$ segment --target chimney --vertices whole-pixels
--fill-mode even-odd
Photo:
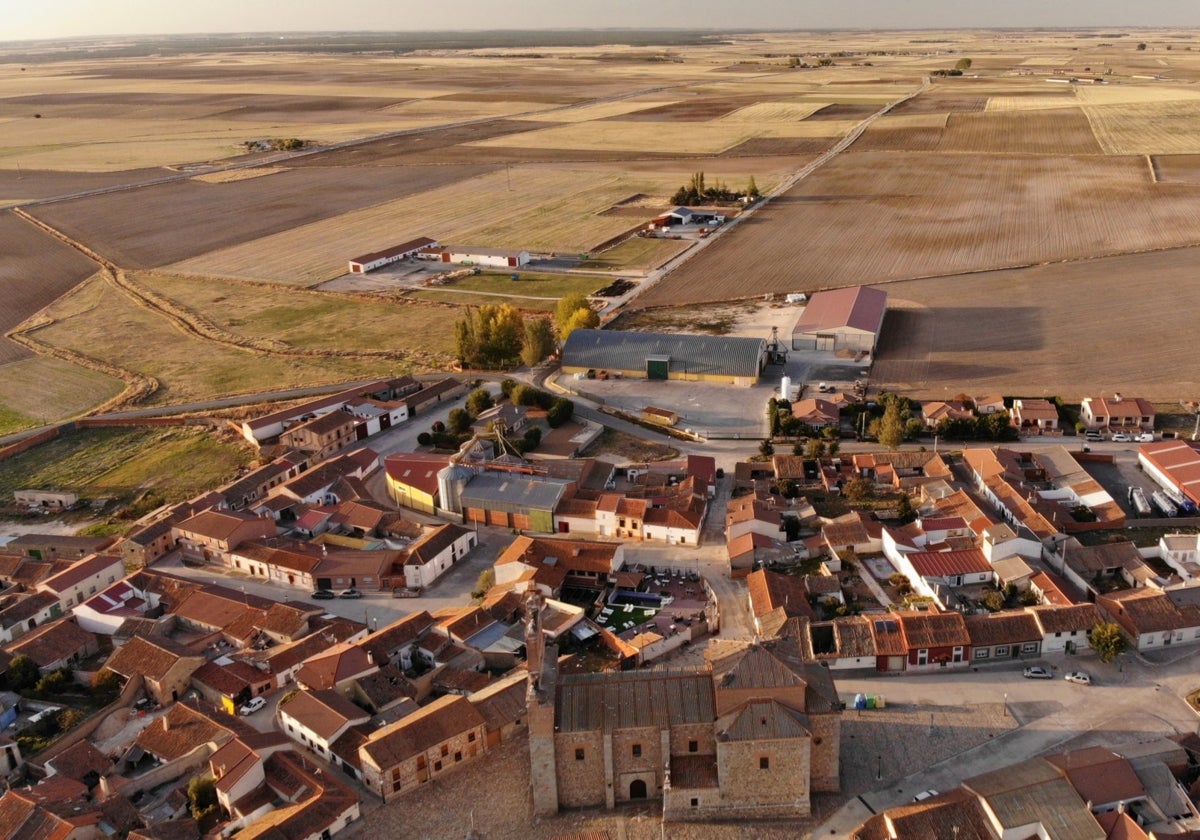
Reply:
[[[1118,403],[1122,402],[1122,397],[1120,393],[1114,392],[1113,399],[1113,403]]]
[[[164,715],[162,718],[163,728],[164,731],[169,731],[171,726],[168,715]]]

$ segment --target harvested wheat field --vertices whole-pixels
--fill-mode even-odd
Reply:
[[[52,358],[35,356],[7,363],[0,367],[0,412],[7,408],[32,419],[29,426],[81,414],[117,396],[124,389],[121,381],[102,373]]]
[[[162,386],[152,397],[149,404],[183,403],[232,395],[395,374],[407,367],[394,360],[328,357],[298,357],[256,353],[226,346],[185,333],[163,317],[139,305],[112,284],[98,276],[46,310],[52,322],[30,333],[36,340],[96,358],[120,368],[156,378]]]
[[[1126,390],[1155,401],[1200,395],[1200,358],[1193,351],[1172,352],[1169,348],[1194,347],[1197,249],[1189,248],[1003,271],[900,282],[888,285],[889,308],[871,377],[872,387],[901,391],[914,397],[939,398],[962,391],[1033,395],[1058,395],[1068,400]]]
[[[0,293],[2,297],[0,308],[0,334],[6,333],[96,271],[97,265],[74,249],[58,240],[11,212],[0,212]],[[29,351],[7,339],[0,339],[0,365],[30,356]]]
[[[86,197],[34,207],[28,212],[121,266],[136,269],[153,268],[385,202],[401,195],[415,195],[487,173],[491,167],[453,166],[417,166],[376,169],[309,167],[279,171],[264,177],[237,180],[226,183],[207,183],[193,179]],[[341,254],[343,261],[354,254]]]
[[[720,239],[635,301],[638,306],[669,305],[887,281],[1200,243],[1200,219],[1194,211],[1200,192],[1180,185],[1154,185],[1143,157],[993,155],[863,152],[844,153]]]

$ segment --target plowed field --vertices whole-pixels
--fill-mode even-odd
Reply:
[[[1194,212],[1200,189],[1152,184],[1144,158],[1091,156],[1064,157],[862,152],[849,152],[840,156],[717,241],[635,301],[637,306],[672,305],[885,281],[1200,243],[1200,217]]]

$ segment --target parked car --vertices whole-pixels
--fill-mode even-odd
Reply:
[[[1153,433],[1143,433],[1136,436],[1135,439],[1136,442],[1145,443],[1154,442],[1155,438]]]
[[[1124,433],[1114,433],[1111,438],[1111,442],[1120,442],[1125,443],[1132,442],[1133,438],[1129,435]]]
[[[335,598],[336,596],[333,591],[324,589],[318,589],[312,593],[311,598],[318,600],[326,600]]]
[[[1104,440],[1104,436],[1100,432],[1092,431],[1087,431],[1084,436],[1087,441],[1092,442],[1101,442]]]
[[[240,715],[247,716],[252,714],[260,710],[266,706],[266,700],[262,697],[254,697],[238,709]]]
[[[1033,679],[1053,679],[1052,673],[1045,668],[1038,666],[1027,667],[1023,671],[1023,677]]]
[[[1087,672],[1081,671],[1073,671],[1065,674],[1065,680],[1082,685],[1091,685],[1092,681],[1090,676]]]
[[[925,800],[939,795],[938,791],[934,789],[929,789],[919,793],[913,798],[913,802],[921,802]]]
[[[350,599],[355,599],[363,597],[362,593],[358,589],[350,588],[341,591],[338,595],[339,598]]]

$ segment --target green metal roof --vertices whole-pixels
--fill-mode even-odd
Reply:
[[[570,334],[562,350],[562,364],[567,367],[636,371],[645,371],[647,359],[669,357],[671,371],[693,374],[756,377],[760,374],[760,365],[766,346],[765,339],[687,334],[672,334],[578,329]]]

